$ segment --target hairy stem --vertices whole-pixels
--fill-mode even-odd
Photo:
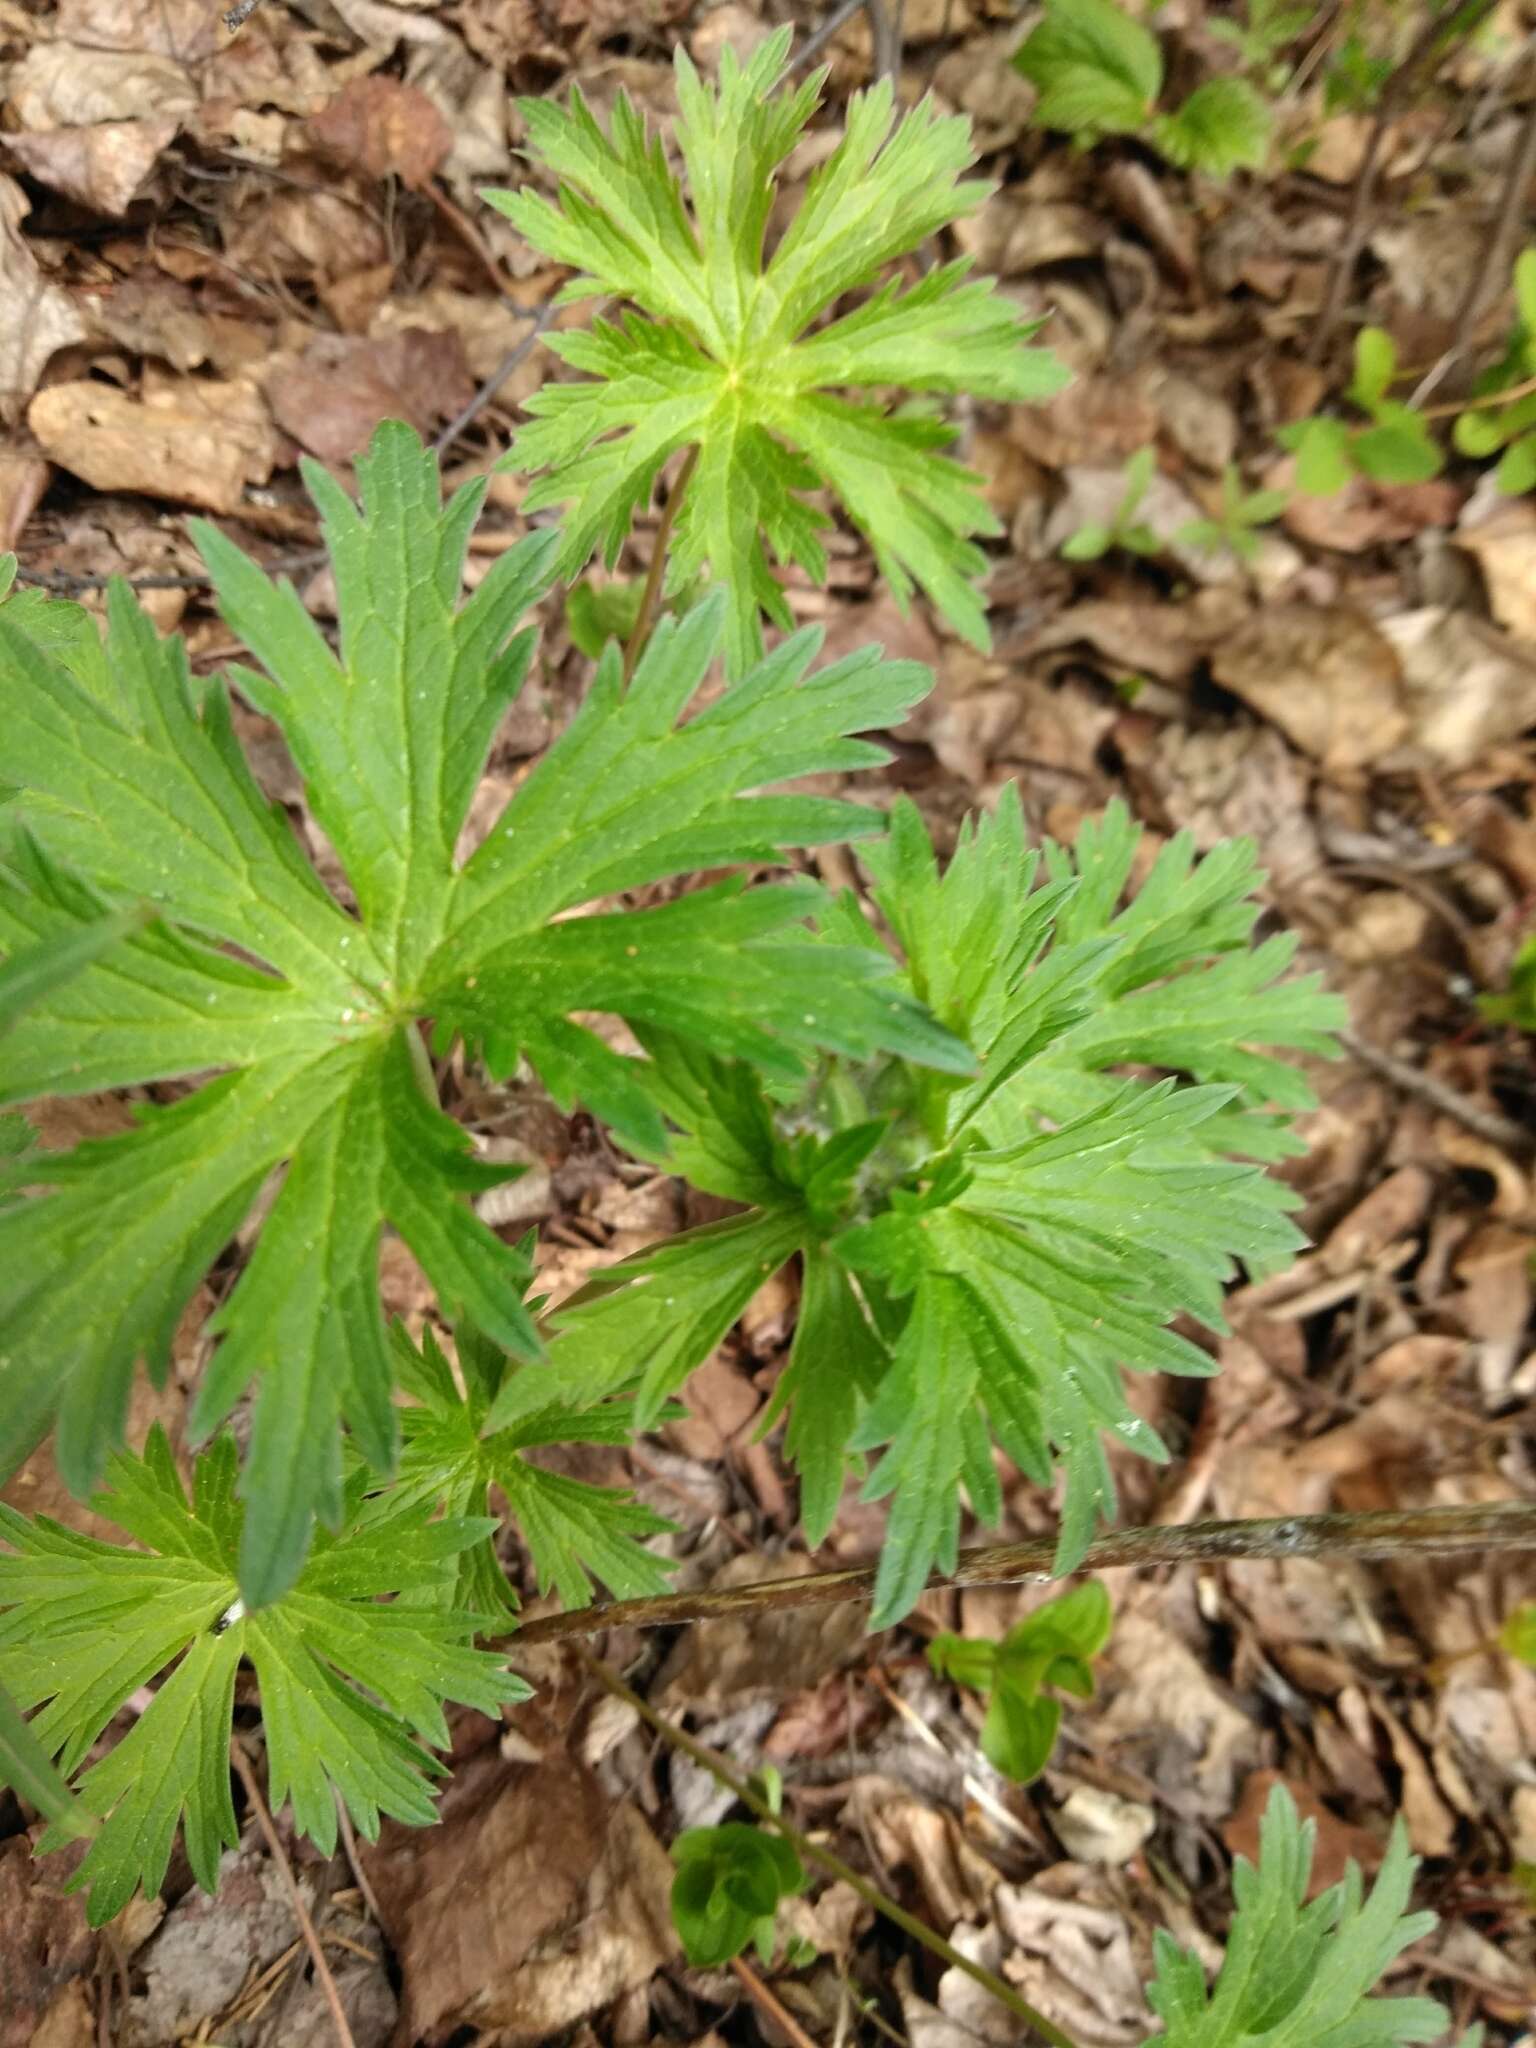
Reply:
[[[661,596],[669,542],[681,505],[698,458],[699,450],[696,445],[689,449],[676,479],[669,493],[664,511],[656,532],[641,601],[634,628],[625,649],[623,673],[626,683],[630,679],[652,631]]]
[[[1109,1532],[1090,1546],[1079,1572],[1203,1562],[1329,1557],[1372,1560],[1536,1549],[1536,1503],[1513,1503],[1167,1525]],[[871,1564],[721,1589],[707,1589],[619,1601],[537,1619],[520,1628],[512,1639],[519,1645],[593,1634],[615,1626],[660,1627],[767,1609],[782,1609],[867,1600],[872,1596],[878,1566]],[[1055,1544],[1053,1539],[965,1550],[954,1573],[931,1575],[930,1591],[1051,1577]]]
[[[1077,2048],[1073,2040],[1001,1978],[966,1956],[924,1922],[907,1911],[841,1858],[801,1833],[713,1752],[670,1722],[596,1657],[578,1644],[577,1652],[586,1666],[608,1691],[631,1707],[654,1731],[708,1772],[761,1821],[774,1827],[791,1843],[803,1861],[815,1864],[829,1875],[849,1886],[859,1897],[945,1963],[971,1977],[1053,2048]]]

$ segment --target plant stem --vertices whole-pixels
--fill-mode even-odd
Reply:
[[[699,450],[697,444],[689,449],[668,497],[656,534],[636,622],[624,652],[623,676],[628,683],[652,631],[660,600],[669,541],[689,482],[697,462]]]
[[[1536,1549],[1536,1503],[1511,1503],[1165,1525],[1108,1532],[1090,1546],[1077,1572],[1206,1562],[1328,1557],[1370,1560]],[[617,1626],[660,1627],[767,1609],[784,1609],[867,1600],[873,1593],[877,1566],[872,1564],[744,1585],[625,1600],[540,1618],[522,1626],[510,1639],[520,1645],[589,1635]],[[954,1574],[933,1574],[927,1582],[930,1591],[1052,1577],[1054,1539],[965,1550]]]
[[[1405,103],[1409,103],[1449,50],[1475,30],[1493,9],[1494,0],[1471,0],[1445,20],[1432,16],[1397,69],[1381,89],[1354,187],[1348,219],[1330,272],[1325,303],[1305,353],[1308,362],[1320,362],[1337,324],[1370,226],[1381,155],[1387,129]]]
[[[763,1822],[777,1828],[803,1858],[850,1887],[865,1902],[950,1966],[971,1977],[1053,2048],[1077,2048],[1073,2040],[1001,1978],[964,1955],[926,1923],[911,1914],[838,1856],[801,1833],[711,1751],[667,1720],[605,1664],[578,1643],[575,1653],[608,1691],[631,1707],[653,1730],[703,1768]]]
[[[795,2048],[817,2048],[817,2044],[785,2006],[771,1987],[741,1956],[732,1959],[730,1966],[750,1998],[773,2019]]]
[[[271,1816],[254,1769],[238,1737],[230,1744],[230,1757],[245,1789],[270,1853],[281,1874],[333,2023],[339,2048],[355,2048],[355,2041],[340,1996],[315,1928]]]
[[[1509,270],[1512,249],[1524,217],[1526,195],[1536,172],[1536,100],[1526,113],[1501,193],[1495,218],[1454,319],[1454,336],[1450,349],[1434,366],[1413,397],[1418,404],[1456,368],[1470,351],[1477,322],[1498,280]]]

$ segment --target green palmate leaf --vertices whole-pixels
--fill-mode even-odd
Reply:
[[[677,1133],[671,1161],[696,1184],[746,1209],[607,1271],[556,1313],[551,1375],[573,1404],[638,1382],[642,1420],[710,1353],[766,1276],[798,1253],[802,1269],[801,1319],[771,1412],[788,1414],[787,1450],[803,1471],[802,1519],[813,1543],[825,1536],[851,1459],[883,1450],[866,1491],[892,1503],[876,1598],[876,1626],[893,1621],[958,1550],[962,1490],[983,1520],[999,1512],[993,1442],[1043,1486],[1062,1468],[1068,1481],[1058,1563],[1075,1563],[1113,1499],[1102,1433],[1158,1458],[1162,1444],[1125,1402],[1119,1367],[1209,1373],[1208,1355],[1166,1326],[1183,1315],[1220,1327],[1222,1285],[1239,1260],[1256,1274],[1281,1265],[1301,1242],[1286,1216],[1295,1199],[1255,1167],[1295,1149],[1282,1114],[1311,1102],[1306,1081],[1274,1048],[1328,1053],[1343,1010],[1311,980],[1283,980],[1294,946],[1284,937],[1250,947],[1259,877],[1251,844],[1233,843],[1197,863],[1186,836],[1165,847],[1133,901],[1120,907],[1139,836],[1121,806],[1084,831],[1075,854],[1027,851],[1016,797],[966,833],[942,873],[914,808],[897,805],[890,835],[867,855],[879,904],[904,953],[911,991],[979,1056],[972,1078],[882,1060],[833,1063],[799,1086],[767,1085],[743,1068],[652,1037],[659,1102]],[[846,910],[828,941],[874,936]],[[1126,1066],[1187,1077],[1160,1083],[1119,1078]]]
[[[793,1844],[772,1830],[737,1822],[715,1827],[689,1829],[674,1840],[671,1853],[678,1868],[671,1895],[671,1915],[690,1963],[699,1968],[716,1967],[734,1958],[755,1942],[765,1964],[771,1960],[774,1946],[774,1917],[781,1899],[802,1890],[808,1879]]]
[[[140,1883],[151,1894],[162,1884],[178,1824],[195,1878],[211,1891],[222,1850],[238,1841],[228,1762],[236,1668],[248,1659],[259,1681],[273,1805],[290,1799],[295,1824],[329,1855],[336,1845],[338,1795],[357,1828],[373,1839],[383,1814],[421,1825],[434,1818],[430,1781],[443,1769],[430,1751],[449,1746],[443,1704],[454,1699],[492,1714],[529,1690],[493,1656],[470,1647],[477,1618],[444,1606],[439,1592],[453,1583],[459,1558],[494,1526],[481,1519],[430,1519],[426,1508],[398,1502],[318,1543],[297,1585],[258,1615],[246,1611],[236,1580],[242,1511],[234,1495],[234,1442],[222,1436],[199,1461],[189,1506],[164,1436],[156,1429],[142,1458],[116,1455],[98,1509],[142,1548],[120,1548],[0,1506],[0,1621],[0,1681],[32,1716],[31,1734],[68,1774],[76,1772],[120,1709],[146,1683],[163,1681],[128,1733],[78,1777],[79,1801],[100,1824],[73,1883],[89,1887],[92,1924],[112,1918]],[[361,1478],[349,1489],[349,1510],[360,1505]]]
[[[1445,459],[1423,417],[1405,405],[1384,401],[1375,407],[1373,425],[1354,436],[1353,457],[1362,474],[1381,482],[1400,485],[1427,481],[1440,473]]]
[[[1012,62],[1040,93],[1036,116],[1043,125],[1076,134],[1131,132],[1143,126],[1152,114],[1163,83],[1163,59],[1155,36],[1110,0],[1047,0],[1044,19],[1027,37]]]
[[[624,1400],[575,1412],[556,1403],[523,1411],[513,1425],[498,1431],[485,1427],[488,1413],[502,1387],[540,1377],[538,1367],[519,1367],[467,1324],[457,1335],[463,1390],[429,1330],[418,1347],[396,1332],[399,1379],[416,1401],[403,1415],[404,1444],[397,1476],[372,1511],[391,1515],[405,1501],[443,1509],[452,1516],[489,1515],[492,1488],[504,1499],[534,1567],[541,1594],[553,1588],[567,1609],[590,1604],[596,1578],[620,1599],[666,1591],[668,1566],[641,1546],[646,1538],[669,1532],[671,1525],[620,1491],[579,1481],[538,1463],[537,1452],[560,1444],[625,1444],[635,1432],[632,1405]],[[493,1537],[488,1535],[460,1557],[457,1584],[443,1589],[451,1604],[482,1614],[514,1612],[519,1602],[499,1563]]]
[[[1406,1948],[1435,1927],[1434,1913],[1406,1913],[1415,1866],[1401,1818],[1395,1824],[1390,1847],[1369,1897],[1352,1862],[1343,1881],[1306,1903],[1315,1834],[1313,1822],[1301,1823],[1289,1793],[1278,1784],[1271,1793],[1262,1825],[1258,1868],[1239,1857],[1234,1870],[1235,1914],[1221,1970],[1208,1991],[1201,1962],[1160,1929],[1156,1937],[1157,1974],[1147,1994],[1165,2029],[1153,2042],[1173,2048],[1362,2048],[1391,2048],[1436,2038],[1449,2027],[1449,2015],[1433,1999],[1372,1997],[1383,1974]]]
[[[926,411],[892,408],[889,389],[1022,401],[1047,397],[1068,380],[1051,354],[1024,346],[1034,329],[987,283],[966,280],[964,264],[942,265],[904,290],[891,281],[829,323],[823,316],[984,197],[986,187],[962,179],[972,155],[967,123],[923,105],[897,122],[888,84],[852,98],[842,142],[811,178],[795,217],[768,254],[764,245],[779,172],[816,106],[821,75],[793,88],[785,82],[790,30],[764,41],[743,68],[726,48],[717,88],[702,83],[682,49],[676,54],[681,178],[622,91],[606,134],[575,88],[567,110],[540,99],[522,103],[531,156],[561,181],[554,205],[529,190],[485,195],[542,252],[579,273],[570,295],[610,293],[634,311],[550,343],[586,381],[548,386],[527,405],[533,417],[507,459],[521,469],[546,471],[525,506],[570,505],[560,567],[572,575],[599,550],[611,566],[669,456],[692,447],[698,458],[683,493],[667,578],[674,593],[703,571],[730,587],[727,658],[737,674],[761,652],[761,615],[790,624],[769,557],[824,575],[817,492],[830,488],[868,540],[899,602],[919,584],[962,632],[985,643],[985,615],[973,585],[985,562],[971,536],[999,531],[974,475],[944,453],[953,431]]]
[[[1175,112],[1157,118],[1148,133],[1167,159],[1179,166],[1224,179],[1237,169],[1262,169],[1267,158],[1272,125],[1270,111],[1261,96],[1244,79],[1217,77],[1196,88]]]
[[[181,643],[161,640],[121,586],[111,593],[107,639],[77,607],[11,599],[0,611],[0,683],[11,813],[26,830],[0,874],[0,949],[15,976],[39,959],[70,962],[0,1041],[0,1100],[217,1077],[142,1112],[132,1133],[0,1168],[0,1188],[46,1187],[0,1214],[0,1474],[13,1467],[56,1415],[61,1466],[76,1491],[87,1490],[119,1435],[136,1358],[161,1372],[183,1306],[275,1175],[282,1174],[244,1270],[212,1328],[223,1334],[195,1408],[206,1434],[256,1385],[240,1580],[253,1609],[293,1584],[317,1515],[334,1524],[342,1509],[341,1421],[366,1460],[387,1470],[398,1442],[376,1261],[386,1225],[411,1245],[450,1320],[466,1316],[507,1351],[535,1356],[525,1260],[476,1218],[467,1196],[504,1178],[437,1108],[417,1020],[466,1036],[501,1076],[527,1055],[562,1106],[580,1099],[635,1144],[659,1144],[663,1128],[636,1061],[623,1058],[576,1016],[605,1010],[791,1078],[824,1046],[861,1059],[883,1046],[963,1071],[969,1062],[867,948],[816,943],[805,925],[818,893],[807,883],[750,891],[734,880],[643,912],[571,917],[604,897],[692,869],[776,861],[782,848],[872,830],[879,818],[835,799],[769,793],[777,783],[883,760],[881,749],[851,735],[894,725],[928,685],[925,671],[864,653],[809,674],[819,636],[802,632],[695,716],[687,716],[724,629],[718,599],[660,627],[629,685],[612,649],[577,715],[465,862],[454,851],[496,724],[528,668],[532,636],[518,622],[550,574],[555,537],[536,534],[509,551],[461,604],[463,554],[484,482],[441,504],[436,465],[404,426],[385,425],[359,466],[360,506],[320,469],[308,469],[337,576],[341,647],[333,653],[290,585],[275,585],[213,528],[199,534],[225,617],[266,669],[236,671],[238,689],[279,724],[357,903],[355,913],[321,885],[283,815],[261,795],[237,742],[224,687],[193,684]],[[127,903],[152,905],[160,917],[96,955],[101,915]]]

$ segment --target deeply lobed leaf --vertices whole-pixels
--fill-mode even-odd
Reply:
[[[14,831],[0,878],[0,972],[35,999],[0,1041],[0,1100],[173,1082],[172,1099],[141,1107],[132,1132],[0,1167],[0,1188],[38,1190],[0,1213],[0,1472],[13,1468],[56,1416],[61,1468],[85,1492],[119,1438],[135,1361],[161,1372],[186,1301],[270,1184],[272,1196],[243,1270],[212,1328],[223,1336],[199,1393],[194,1422],[206,1434],[255,1388],[240,1580],[251,1608],[280,1597],[301,1568],[316,1515],[334,1525],[342,1509],[341,1423],[366,1459],[387,1470],[399,1438],[376,1272],[382,1230],[398,1231],[426,1270],[448,1319],[467,1318],[516,1356],[539,1350],[522,1298],[529,1263],[478,1220],[466,1197],[505,1178],[438,1109],[418,1020],[467,1037],[500,1076],[528,1056],[562,1105],[582,1101],[632,1143],[658,1145],[664,1131],[642,1069],[576,1018],[602,1010],[791,1078],[823,1046],[862,1059],[884,1047],[963,1072],[969,1060],[869,950],[816,943],[806,922],[819,897],[810,883],[751,890],[732,880],[641,912],[573,916],[622,891],[698,869],[774,863],[785,848],[874,830],[880,819],[842,800],[772,793],[776,784],[884,759],[860,733],[894,725],[928,685],[925,671],[866,652],[812,673],[818,635],[802,632],[705,707],[693,710],[724,625],[718,598],[660,629],[628,686],[614,653],[581,708],[466,861],[456,849],[496,722],[527,671],[532,640],[520,617],[552,573],[553,537],[538,533],[507,552],[461,603],[462,559],[484,480],[440,504],[436,464],[406,427],[386,424],[359,465],[360,504],[310,469],[337,575],[341,643],[334,655],[290,586],[272,583],[212,528],[200,536],[226,617],[267,668],[233,679],[281,728],[357,908],[331,894],[249,772],[222,683],[193,683],[181,642],[161,641],[123,588],[112,591],[106,640],[79,608],[12,599],[0,611],[0,680]]]
[[[902,948],[911,989],[978,1058],[969,1078],[885,1062],[838,1063],[807,1086],[775,1085],[664,1039],[652,1042],[661,1103],[678,1133],[671,1158],[698,1186],[747,1206],[745,1214],[683,1235],[604,1273],[556,1312],[550,1366],[568,1401],[638,1384],[642,1422],[722,1338],[763,1279],[796,1254],[802,1265],[801,1318],[772,1409],[790,1414],[786,1448],[803,1473],[802,1521],[813,1543],[829,1529],[850,1459],[882,1452],[865,1493],[892,1498],[873,1621],[884,1626],[910,1607],[931,1568],[954,1565],[963,1492],[983,1521],[1000,1511],[992,1442],[1041,1486],[1067,1475],[1058,1568],[1076,1563],[1114,1498],[1102,1437],[1161,1458],[1162,1444],[1126,1403],[1119,1368],[1206,1374],[1209,1356],[1168,1326],[1183,1315],[1220,1328],[1222,1288],[1237,1268],[1269,1272],[1301,1243],[1287,1215],[1295,1199],[1255,1165],[1294,1149],[1282,1115],[1311,1100],[1305,1079],[1278,1051],[1328,1053],[1342,1011],[1311,979],[1285,979],[1290,941],[1250,945],[1258,877],[1252,846],[1236,842],[1197,862],[1185,836],[1165,846],[1134,898],[1121,906],[1139,835],[1118,804],[1083,832],[1076,851],[1027,849],[1016,797],[966,832],[942,872],[915,809],[898,804],[889,837],[867,849],[879,905]],[[876,940],[847,908],[829,926],[827,944]],[[1127,1065],[1187,1077],[1156,1082],[1120,1078]]]
[[[429,1519],[429,1508],[398,1500],[318,1543],[295,1587],[258,1614],[247,1611],[236,1581],[242,1511],[236,1499],[234,1441],[223,1435],[199,1461],[190,1504],[158,1427],[141,1458],[118,1454],[96,1508],[143,1548],[118,1547],[0,1506],[0,1680],[31,1718],[31,1737],[73,1773],[132,1695],[157,1678],[162,1682],[129,1730],[78,1778],[78,1801],[99,1824],[71,1886],[88,1888],[90,1921],[99,1926],[120,1910],[138,1884],[152,1894],[163,1882],[178,1824],[196,1880],[212,1891],[222,1850],[238,1842],[228,1761],[236,1666],[248,1659],[260,1686],[272,1804],[291,1800],[295,1825],[329,1855],[336,1845],[338,1795],[356,1827],[372,1840],[384,1814],[421,1825],[434,1818],[430,1786],[449,1738],[442,1705],[452,1699],[491,1713],[529,1691],[495,1656],[470,1647],[477,1619],[436,1597],[453,1583],[459,1558],[495,1525],[468,1518]]]

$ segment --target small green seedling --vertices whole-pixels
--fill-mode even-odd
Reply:
[[[689,1962],[698,1968],[719,1967],[754,1945],[765,1967],[774,1958],[777,1911],[781,1900],[803,1890],[808,1878],[794,1846],[781,1834],[743,1822],[730,1822],[719,1826],[690,1829],[677,1838],[671,1851],[678,1870],[671,1892],[671,1915]]]
[[[983,1754],[1006,1778],[1027,1783],[1042,1772],[1055,1745],[1062,1712],[1060,1701],[1043,1696],[1048,1686],[1085,1700],[1094,1692],[1091,1660],[1102,1651],[1112,1628],[1112,1605],[1100,1581],[1094,1579],[1043,1604],[998,1641],[942,1634],[929,1645],[928,1656],[936,1672],[987,1696],[989,1703],[980,1738]]]
[[[1508,989],[1500,995],[1482,997],[1479,1006],[1482,1013],[1492,1021],[1512,1025],[1524,1031],[1536,1033],[1536,933],[1532,933],[1522,945],[1514,960]]]
[[[1517,316],[1506,342],[1503,357],[1474,380],[1469,406],[1456,419],[1452,437],[1458,453],[1480,460],[1503,451],[1494,477],[1499,491],[1513,496],[1536,488],[1536,247],[1524,250],[1515,264],[1514,277]],[[1487,403],[1506,391],[1513,394],[1507,403]]]
[[[1220,507],[1212,516],[1187,522],[1174,537],[1180,544],[1213,554],[1225,548],[1246,565],[1257,559],[1260,543],[1256,529],[1275,522],[1285,510],[1286,494],[1276,490],[1246,491],[1238,467],[1229,463],[1223,470]]]
[[[1345,395],[1369,419],[1366,426],[1354,426],[1330,416],[1316,416],[1279,428],[1276,439],[1297,456],[1297,484],[1308,495],[1330,496],[1345,488],[1356,474],[1387,485],[1426,482],[1440,473],[1445,459],[1423,415],[1386,395],[1398,373],[1396,346],[1384,330],[1368,326],[1356,337],[1354,377]]]
[[[1220,17],[1211,18],[1206,25],[1210,34],[1234,47],[1245,70],[1261,74],[1266,89],[1280,91],[1287,77],[1287,67],[1279,60],[1315,19],[1315,8],[1289,0],[1249,0],[1242,22]]]
[[[1014,54],[1013,66],[1036,86],[1040,96],[1035,115],[1042,125],[1073,135],[1084,147],[1113,134],[1136,134],[1177,166],[1223,178],[1239,168],[1261,169],[1268,151],[1272,118],[1261,97],[1245,79],[1217,76],[1200,85],[1171,113],[1157,109],[1165,81],[1164,59],[1156,36],[1109,0],[1046,0],[1045,16]]]
[[[1149,446],[1135,453],[1126,463],[1123,495],[1110,522],[1087,522],[1062,543],[1061,554],[1068,560],[1094,560],[1117,547],[1144,557],[1158,553],[1161,543],[1153,530],[1135,517],[1155,473],[1155,451]]]
[[[1498,1641],[1501,1647],[1521,1662],[1536,1668],[1536,1602],[1525,1602],[1516,1607],[1507,1618],[1499,1632]]]

